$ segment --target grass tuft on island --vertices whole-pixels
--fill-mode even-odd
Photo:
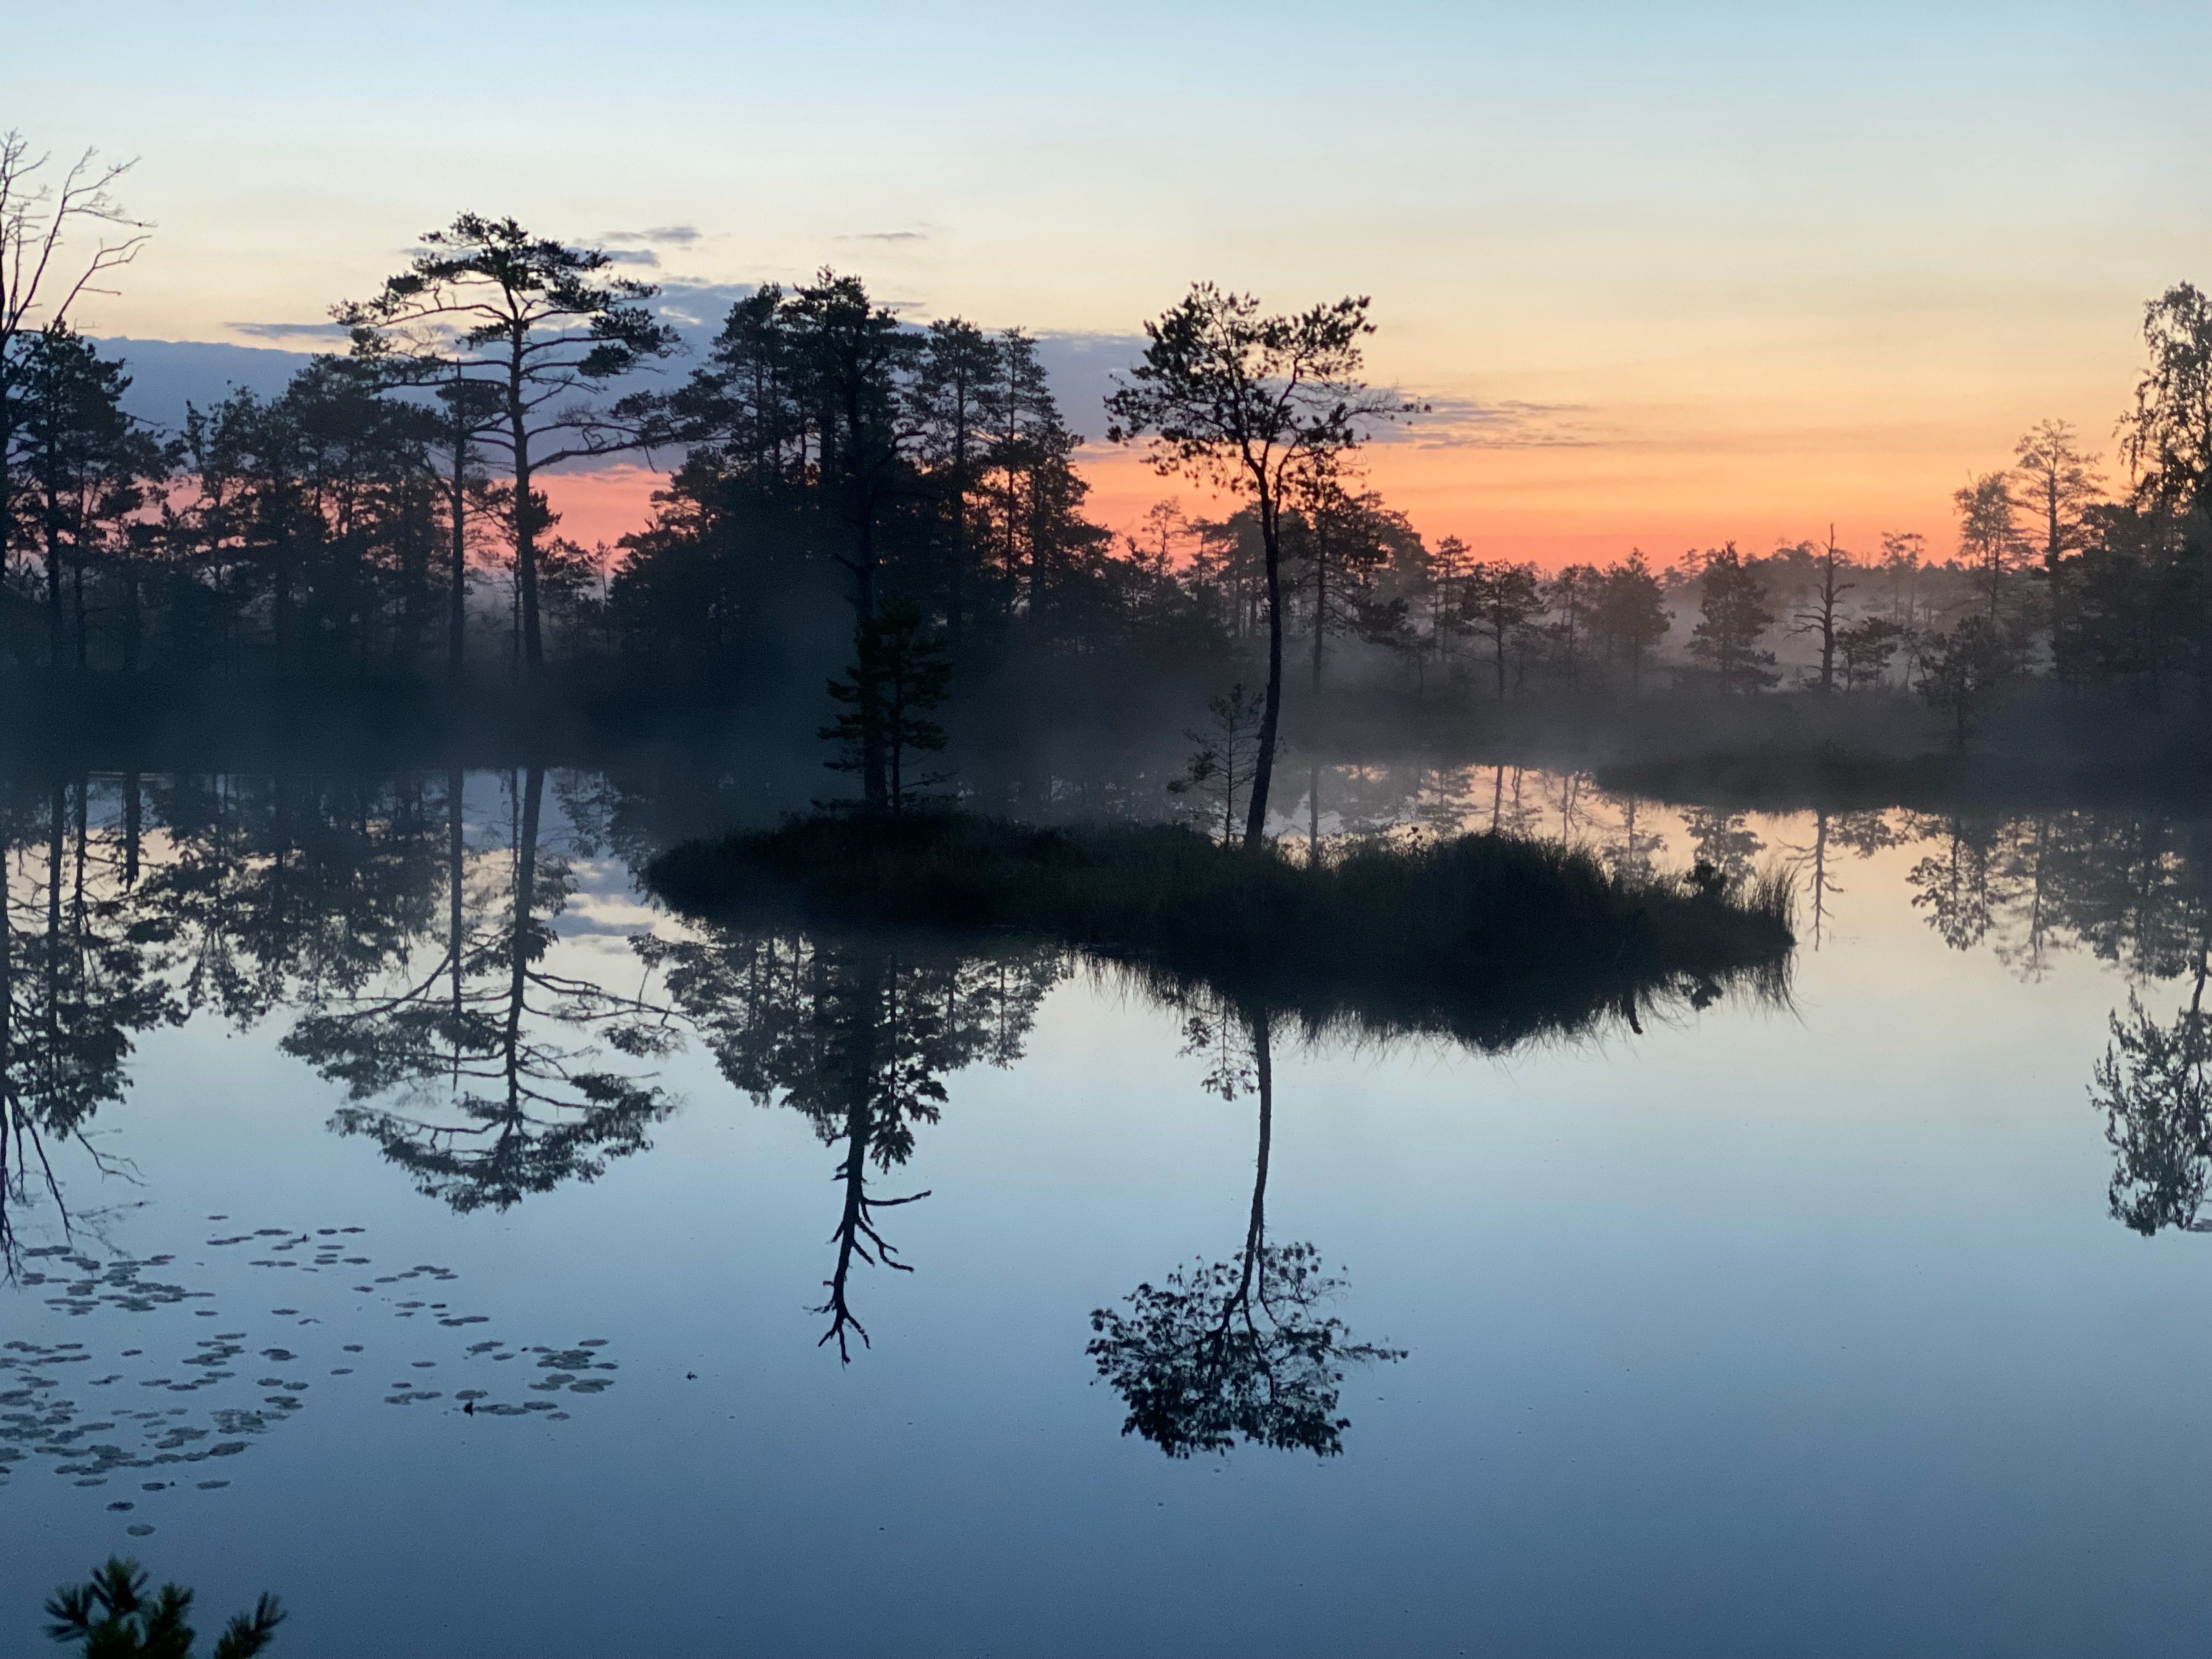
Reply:
[[[1042,829],[958,811],[935,811],[895,819],[824,813],[669,849],[648,868],[650,885],[678,910],[716,922],[785,918],[895,929],[1018,930],[1054,937],[1091,956],[1127,964],[1164,994],[1202,981],[1231,1000],[1302,1015],[1309,1025],[1442,1033],[1496,1049],[1543,1030],[1570,1030],[1678,997],[1700,1006],[1732,984],[1780,996],[1792,943],[1790,884],[1779,874],[1734,884],[1702,868],[1692,876],[1619,877],[1584,850],[1496,833],[1358,840],[1308,864],[1271,850],[1251,855],[1177,826],[1121,824]]]

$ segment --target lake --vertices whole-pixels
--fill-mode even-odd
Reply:
[[[1763,814],[1622,798],[1578,775],[1379,766],[1297,772],[1286,836],[1489,826],[1569,836],[1617,864],[1796,872],[1800,942],[1785,985],[1671,985],[1612,1014],[1494,1043],[1304,1026],[1012,938],[951,940],[693,926],[654,903],[639,871],[669,839],[772,809],[744,780],[567,771],[17,779],[8,789],[6,1342],[0,1348],[0,1652],[40,1653],[39,1599],[114,1552],[198,1589],[204,1628],[270,1588],[295,1610],[278,1649],[304,1654],[2200,1655],[2212,1650],[2212,1239],[2203,1235],[2203,1051],[2181,1038],[2204,986],[2212,824],[2146,807]]]

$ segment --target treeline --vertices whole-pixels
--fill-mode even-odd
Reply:
[[[353,332],[349,353],[316,358],[273,398],[239,391],[160,432],[126,415],[127,366],[106,357],[32,288],[0,296],[0,659],[20,674],[531,681],[567,668],[690,699],[805,685],[848,659],[852,626],[892,593],[920,608],[965,685],[1024,664],[1049,678],[1074,659],[1218,685],[1265,655],[1267,757],[1285,678],[1321,688],[1334,675],[1504,698],[1570,686],[1636,693],[1655,682],[1724,690],[1917,689],[1965,730],[2007,686],[2026,677],[2158,702],[2183,684],[2212,704],[2211,303],[2185,284],[2148,307],[2146,373],[2120,433],[2126,486],[2111,488],[2070,428],[2047,422],[2022,439],[2013,463],[1960,490],[1957,556],[1936,562],[1918,534],[1885,534],[1879,553],[1807,542],[1754,556],[1726,545],[1659,566],[1642,555],[1550,573],[1420,535],[1360,477],[1358,446],[1399,406],[1356,380],[1365,301],[1279,318],[1205,285],[1152,325],[1104,434],[1230,500],[1224,517],[1194,520],[1165,501],[1125,535],[1088,516],[1078,432],[1056,404],[1033,337],[951,319],[908,325],[848,275],[758,290],[733,306],[702,360],[680,379],[641,380],[678,341],[606,255],[464,214],[368,298],[332,308]],[[673,466],[645,525],[610,549],[562,538],[544,489],[546,469],[628,453]],[[73,217],[115,223],[108,173],[9,226],[8,252],[52,255]],[[11,138],[0,166],[22,188],[38,164]],[[94,271],[128,258],[135,237],[93,256]]]

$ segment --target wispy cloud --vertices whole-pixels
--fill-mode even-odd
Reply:
[[[891,243],[915,242],[928,240],[928,233],[921,231],[901,230],[897,231],[848,234],[836,237],[837,240]]]
[[[695,226],[684,224],[655,228],[635,231],[618,231],[605,233],[599,240],[605,242],[617,244],[647,244],[669,246],[688,245],[702,240],[702,233]]]
[[[658,254],[650,249],[603,249],[599,251],[609,262],[614,264],[658,268],[660,263]]]
[[[1514,449],[1597,447],[1610,440],[1590,424],[1591,410],[1586,405],[1510,400],[1489,401],[1461,396],[1415,399],[1420,408],[1376,432],[1376,441],[1408,444],[1417,447]]]
[[[335,322],[326,320],[317,322],[233,321],[224,325],[229,330],[252,338],[274,340],[313,338],[325,340],[343,337],[348,333],[344,327]]]

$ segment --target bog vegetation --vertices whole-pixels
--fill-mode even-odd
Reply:
[[[1778,974],[1791,945],[1788,879],[1742,879],[1702,863],[1686,878],[1608,871],[1593,854],[1502,834],[1355,842],[1297,863],[1270,848],[1251,854],[1176,825],[1103,825],[1046,830],[941,811],[896,820],[833,813],[672,849],[649,868],[654,888],[680,908],[708,916],[759,916],[797,910],[818,921],[963,930],[1022,929],[1186,985],[1201,982],[1232,1001],[1297,1012],[1313,1028],[1348,1022],[1378,1030],[1442,1032],[1495,1048],[1546,1030],[1569,1030],[1666,989]]]

